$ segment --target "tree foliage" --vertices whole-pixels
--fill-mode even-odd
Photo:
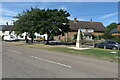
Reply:
[[[108,39],[112,39],[112,36],[110,32],[114,29],[117,28],[117,24],[116,23],[112,23],[106,27],[106,30],[104,34],[103,33],[103,38],[107,40]]]
[[[23,11],[22,13],[17,15],[15,18],[19,19],[15,21],[14,24],[15,29],[18,34],[20,34],[26,32],[27,32],[29,36],[33,39],[34,33],[36,32],[42,34],[48,34],[48,41],[50,37],[50,36],[59,35],[65,32],[68,32],[70,30],[69,25],[66,25],[68,22],[69,21],[67,17],[71,16],[70,15],[66,10],[61,9],[57,10],[59,9],[42,9],[36,8],[32,8],[29,10]]]
[[[103,34],[103,38],[106,40],[112,39],[110,38],[112,37],[111,33],[104,32],[106,33]]]
[[[106,32],[110,33],[110,31],[116,28],[117,28],[117,23],[112,23],[106,27]]]

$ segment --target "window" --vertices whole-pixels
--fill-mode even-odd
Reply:
[[[110,44],[117,44],[115,42],[109,41]]]
[[[2,32],[3,33],[5,33],[4,29]]]
[[[88,32],[93,32],[95,30],[91,29],[88,29]]]
[[[12,35],[11,38],[14,38]]]
[[[82,32],[86,32],[86,29],[81,29]]]
[[[116,42],[119,44],[120,44],[120,42]]]
[[[36,38],[43,38],[41,36],[37,36]]]

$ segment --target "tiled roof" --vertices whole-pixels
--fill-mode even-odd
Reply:
[[[13,26],[11,25],[6,26],[8,25],[0,25],[0,30],[8,31],[13,30]]]
[[[71,30],[75,30],[76,32],[79,28],[86,29],[94,29],[96,33],[97,32],[104,32],[105,31],[105,27],[104,26],[101,22],[97,22],[85,21],[79,21],[75,22],[73,21],[69,21],[69,23],[68,23],[70,26]],[[5,26],[7,25],[2,25],[2,30],[8,31],[13,30],[13,26],[11,25]]]
[[[75,22],[73,21],[69,21],[69,23],[71,30],[78,30],[79,28],[84,29],[94,29],[96,33],[97,32],[104,32],[105,31],[105,27],[104,26],[101,22],[97,22],[87,21],[79,21]]]

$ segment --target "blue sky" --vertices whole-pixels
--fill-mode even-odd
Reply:
[[[31,6],[33,7],[38,6],[38,8],[42,9],[46,8],[45,9],[49,8],[52,9],[59,9],[61,8],[66,10],[72,15],[68,18],[72,20],[76,17],[78,20],[85,21],[90,21],[90,19],[91,19],[96,22],[101,22],[106,26],[113,22],[119,23],[118,22],[118,2],[2,2],[2,9],[1,7],[0,11],[2,11],[2,20],[0,22],[0,26],[2,23],[2,25],[6,23],[7,22],[9,22],[9,24],[12,24],[12,20],[14,20],[13,16],[17,15],[18,13],[22,13],[21,12],[31,8]]]

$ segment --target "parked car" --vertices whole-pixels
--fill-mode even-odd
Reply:
[[[9,35],[7,35],[3,37],[3,40],[6,41],[18,41],[18,40],[15,36]]]
[[[33,40],[38,41],[44,41],[46,39],[42,38],[36,38]]]
[[[45,41],[45,38],[40,36],[38,36],[33,40],[36,41]]]
[[[103,48],[115,50],[120,50],[120,42],[118,41],[106,40],[108,41],[106,41],[99,43],[95,44],[94,47],[97,48]]]

